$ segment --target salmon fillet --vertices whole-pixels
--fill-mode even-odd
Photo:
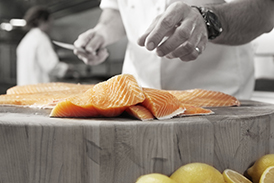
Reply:
[[[133,76],[128,74],[124,74],[115,76],[106,81],[93,85],[85,85],[66,83],[49,83],[33,85],[17,86],[8,89],[6,95],[0,95],[0,105],[17,105],[38,107],[49,108],[53,108],[50,115],[52,117],[97,117],[101,116],[108,117],[114,117],[119,115],[125,111],[129,114],[140,120],[167,119],[177,116],[202,115],[213,114],[212,110],[201,108],[204,107],[237,106],[241,103],[234,97],[220,92],[200,89],[186,90],[181,91],[177,90],[160,90],[148,88],[141,88]]]
[[[185,110],[184,113],[183,113],[178,116],[186,116],[201,115],[205,115],[214,114],[214,112],[212,110],[208,109],[204,109],[204,108],[191,105],[187,104],[182,104],[182,107],[186,109]]]
[[[101,116],[95,108],[92,101],[93,95],[94,93],[92,88],[88,90],[85,93],[76,95],[65,99],[65,100],[58,102],[57,104],[52,110],[50,114],[50,117],[96,117]]]
[[[139,104],[133,106],[129,106],[126,110],[127,113],[132,116],[140,120],[144,121],[153,120],[154,118],[153,114],[146,108],[143,106]]]
[[[127,107],[143,102],[145,100],[145,96],[142,89],[138,84],[135,78],[131,75],[127,74],[122,74],[124,75],[119,75],[115,76],[104,82],[99,83],[94,86],[93,89],[94,93],[93,104],[98,112],[104,116],[109,117],[120,115]]]
[[[84,93],[80,95],[69,98],[62,102],[57,104],[53,111],[50,115],[52,117],[67,117],[63,114],[69,114],[74,116],[72,117],[88,117],[86,111],[87,110],[91,110],[93,113],[88,116],[91,117],[101,116],[108,117],[114,117],[120,115],[128,107],[142,102],[146,99],[142,89],[138,84],[134,77],[131,75],[124,74],[113,77],[106,81],[97,84],[93,87]],[[69,105],[79,112],[77,114],[69,111],[71,110],[64,105]]]
[[[144,121],[153,120],[154,118],[153,114],[146,108],[143,106],[139,104],[137,105],[128,107],[126,110],[127,113],[137,119]],[[202,108],[203,107],[198,107],[186,104],[182,104],[182,106],[185,110],[184,112],[179,114],[178,116],[181,117],[199,115],[208,115],[213,114],[215,113],[211,110]]]
[[[57,104],[58,102],[63,100],[69,97],[83,93],[94,86],[95,85],[85,85],[66,83],[43,83],[34,85],[15,86],[7,90],[7,94],[5,95],[0,95],[0,104],[5,105],[20,105],[36,107],[47,108],[51,108]]]
[[[9,88],[6,93],[9,94],[26,94],[41,93],[59,91],[67,91],[72,90],[77,92],[83,92],[94,86],[95,85],[86,85],[76,84],[70,83],[54,82],[52,83],[43,83],[30,85],[16,86]]]
[[[180,101],[174,96],[168,92],[166,91],[148,88],[143,88],[146,97],[143,103],[141,104],[144,106],[151,111],[151,112],[157,119],[161,120],[165,119],[169,119],[180,114],[184,112],[185,110],[182,106]]]
[[[240,102],[234,97],[230,95],[220,92],[201,89],[195,89],[191,90],[166,90],[170,93],[176,97],[181,103],[201,107],[213,107],[232,106],[240,106]]]
[[[16,105],[29,106],[43,108],[52,108],[52,106],[56,105],[56,103],[62,100],[63,100],[69,96],[73,96],[80,93],[77,91],[73,91],[68,90],[68,91],[48,92],[41,93],[25,94],[14,94],[4,95],[0,95],[0,105]]]

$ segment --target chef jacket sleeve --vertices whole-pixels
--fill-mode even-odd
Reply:
[[[63,77],[65,74],[68,68],[68,64],[59,62],[59,59],[55,51],[54,50],[52,45],[49,39],[47,38],[45,38],[42,43],[38,45],[36,55],[39,65],[43,71],[49,74],[54,75],[58,77]]]
[[[117,0],[101,0],[100,7],[102,9],[110,8],[113,9],[117,9],[118,11],[118,4]]]

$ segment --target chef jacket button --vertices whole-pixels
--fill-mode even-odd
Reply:
[[[134,9],[135,7],[136,6],[132,5],[131,8]]]

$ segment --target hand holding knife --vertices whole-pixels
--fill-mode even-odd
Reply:
[[[94,51],[89,51],[81,47],[76,47],[72,44],[70,44],[62,42],[56,41],[51,41],[56,45],[66,49],[73,50],[76,55],[85,63],[89,65],[97,65],[105,61],[109,54],[108,53],[106,49],[107,48],[99,48],[98,50]]]
[[[77,48],[72,44],[62,42],[53,40],[52,42],[56,45],[63,48],[67,49],[72,50],[72,51],[76,49],[77,50],[81,51],[82,52],[87,52],[84,48],[78,47],[80,48]],[[96,55],[96,51],[93,51],[92,54],[95,55]]]

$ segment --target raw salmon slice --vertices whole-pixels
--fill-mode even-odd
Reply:
[[[95,85],[84,85],[65,83],[50,83],[33,85],[19,86],[13,87],[8,90],[6,95],[0,95],[0,105],[19,105],[39,107],[54,107],[50,115],[52,117],[96,117],[101,116],[110,117],[114,117],[119,115],[125,111],[138,119],[144,120],[158,119],[168,119],[178,115],[180,116],[213,114],[212,110],[201,108],[204,107],[234,106],[239,106],[240,102],[234,97],[220,92],[198,89],[181,91],[161,90],[146,88],[142,89],[132,75],[125,74],[115,76],[104,82],[99,83]]]
[[[132,75],[126,74],[121,74],[123,75],[118,75],[113,77],[108,80],[107,81],[96,84],[93,88],[94,95],[93,100],[93,104],[98,112],[102,115],[107,117],[111,117],[120,115],[127,107],[143,102],[145,100],[145,96],[143,90],[138,84],[136,80]]]
[[[97,117],[101,115],[97,112],[97,111],[93,105],[92,101],[93,95],[93,90],[91,89],[90,89],[83,94],[80,94],[66,99],[58,103],[57,104],[52,110],[50,116],[51,117]]]
[[[214,114],[214,112],[213,111],[209,109],[205,109],[201,107],[198,107],[187,104],[182,104],[182,107],[186,109],[185,110],[184,113],[183,113],[178,116],[185,116],[200,115],[205,115]]]
[[[83,93],[94,86],[95,85],[85,85],[66,83],[42,83],[40,84],[33,85],[17,86],[13,87],[7,90],[7,94],[5,95],[0,95],[0,104],[5,105],[22,105],[36,107],[51,108],[57,104],[57,102],[64,100],[66,98],[79,94]]]
[[[143,102],[145,98],[142,88],[140,87],[135,79],[132,75],[119,75],[114,77],[113,77],[106,81],[97,84],[92,88],[88,90],[84,93],[80,95],[69,98],[57,104],[55,108],[52,110],[51,117],[94,117],[98,116],[113,117],[120,115],[127,107]],[[91,110],[90,114],[87,113]]]
[[[16,86],[9,88],[6,93],[9,94],[25,94],[42,93],[46,92],[63,91],[73,90],[76,91],[81,92],[81,93],[86,91],[90,88],[94,86],[95,85],[85,85],[69,83],[56,82],[58,83],[52,82],[54,83],[43,83],[30,85]]]
[[[74,104],[68,100],[64,100],[64,101],[59,102],[53,109],[51,112],[50,117],[98,117],[99,115],[98,113],[93,106],[89,108],[84,108],[80,106],[78,106]]]
[[[187,104],[195,106],[204,107],[213,107],[232,106],[240,106],[240,102],[234,97],[230,95],[221,92],[199,89],[195,89],[191,90],[166,90],[173,95],[180,101],[184,104]]]
[[[174,96],[168,92],[166,91],[148,88],[143,88],[146,97],[143,103],[141,104],[144,106],[151,111],[151,112],[157,119],[161,120],[165,119],[169,119],[180,114],[184,112],[185,110],[182,106],[180,101]]]
[[[3,105],[19,105],[37,107],[41,107],[50,106],[58,101],[62,100],[66,98],[74,95],[79,94],[79,91],[73,91],[67,90],[69,91],[61,91],[40,93],[26,94],[14,94],[4,95],[0,95],[0,104]]]
[[[126,109],[126,112],[130,115],[134,117],[143,121],[153,120],[154,118],[153,114],[147,109],[144,106],[140,105],[134,105],[136,106],[131,106]],[[207,115],[213,114],[215,113],[211,110],[186,104],[182,104],[182,107],[186,109],[185,110],[184,112],[179,114],[180,117],[188,116]]]
[[[126,109],[126,111],[127,113],[132,116],[140,120],[144,121],[153,120],[154,118],[153,114],[146,108],[144,106],[137,104],[138,105],[130,106]]]

